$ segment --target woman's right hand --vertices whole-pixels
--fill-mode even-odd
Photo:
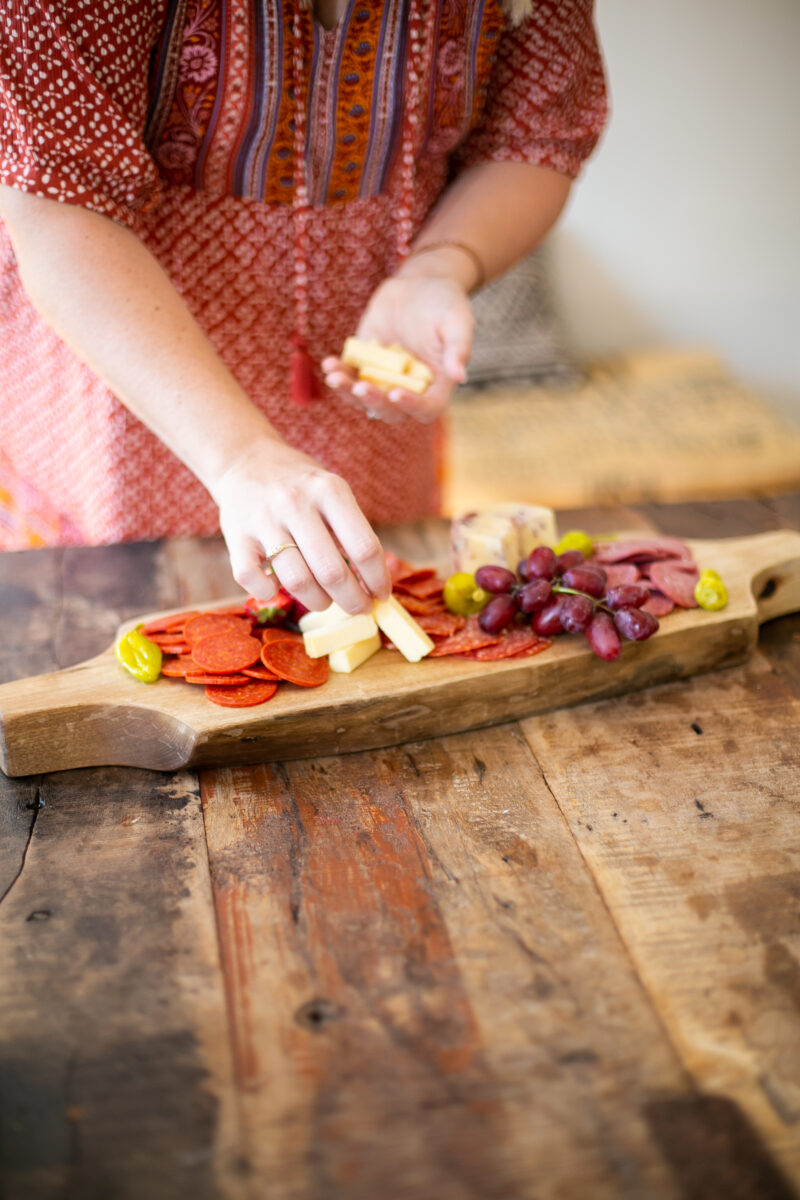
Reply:
[[[370,609],[375,599],[388,597],[392,587],[381,544],[362,513],[348,484],[301,452],[281,442],[269,440],[254,447],[227,468],[211,490],[220,512],[220,523],[236,581],[265,606],[282,586],[310,610],[322,610],[334,601],[351,614]],[[272,559],[271,568],[267,560],[277,548],[289,545]]]

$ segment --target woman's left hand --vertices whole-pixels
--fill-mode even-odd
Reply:
[[[322,362],[326,383],[340,394],[345,401],[388,423],[395,423],[408,416],[425,423],[436,420],[448,405],[455,387],[466,380],[466,367],[471,350],[474,321],[468,296],[462,284],[449,274],[428,272],[434,265],[411,257],[396,274],[384,281],[373,294],[357,330],[357,337],[386,345],[399,344],[429,366],[434,373],[434,379],[423,394],[418,395],[400,388],[392,389],[388,394],[370,383],[358,380],[356,372],[331,355]]]

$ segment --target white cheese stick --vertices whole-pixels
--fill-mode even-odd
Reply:
[[[376,632],[376,622],[368,613],[350,616],[344,622],[324,626],[304,632],[303,637],[306,653],[313,658],[318,658],[368,638]]]
[[[373,611],[374,617],[379,627],[408,661],[417,662],[433,649],[434,643],[414,619],[403,607],[393,595],[386,600],[376,602]]]
[[[350,673],[369,658],[381,648],[381,638],[377,630],[372,636],[352,645],[333,651],[329,654],[329,664],[332,671],[342,673]]]

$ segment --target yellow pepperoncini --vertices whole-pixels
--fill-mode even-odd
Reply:
[[[694,596],[699,606],[708,611],[718,611],[725,607],[728,601],[728,594],[725,585],[717,572],[711,569],[707,569],[702,572],[694,590]]]
[[[115,645],[115,653],[118,660],[127,671],[140,681],[152,684],[161,674],[162,656],[161,648],[142,634],[143,625],[140,624],[120,637]]]
[[[482,610],[491,598],[490,594],[478,586],[473,575],[465,572],[459,572],[450,576],[444,587],[443,598],[448,609],[453,613],[464,616],[474,615]]]
[[[586,532],[579,530],[570,530],[565,533],[554,548],[554,552],[559,555],[569,550],[578,550],[587,558],[591,556],[593,552],[594,546],[592,539]]]

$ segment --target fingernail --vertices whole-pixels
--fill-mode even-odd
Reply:
[[[366,383],[360,382],[354,385],[352,389],[354,395],[356,395],[362,398],[368,396],[368,387]]]

